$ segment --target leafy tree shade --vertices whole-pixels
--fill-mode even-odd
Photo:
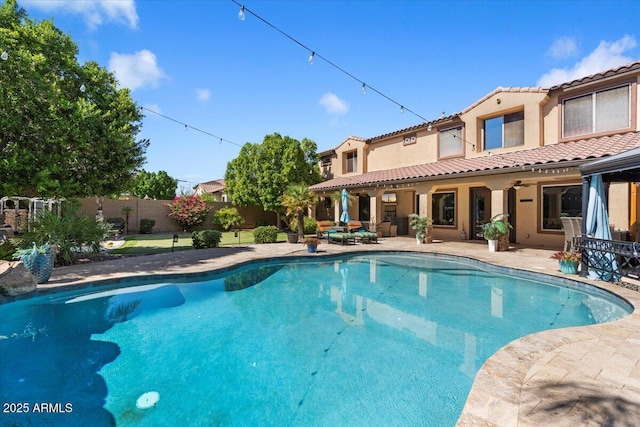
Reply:
[[[79,49],[69,36],[64,34],[48,20],[37,23],[29,19],[24,11],[18,7],[15,0],[7,0],[0,7],[0,45],[8,54],[7,60],[0,60],[0,184],[0,194],[14,194],[68,197],[99,196],[119,193],[126,189],[130,178],[144,162],[148,140],[134,140],[140,129],[142,115],[127,89],[117,89],[115,76],[94,62],[79,65],[76,58]]]
[[[311,185],[320,182],[321,178],[320,171],[317,164],[316,143],[306,138],[301,142],[288,136],[282,137],[278,132],[264,137],[262,144],[256,144],[246,143],[242,148],[237,158],[228,163],[225,175],[225,190],[231,202],[235,205],[243,206],[252,205],[261,205],[265,210],[283,212],[281,197],[289,185],[294,183],[299,184]]]
[[[138,198],[143,198],[147,197],[156,200],[172,200],[176,195],[178,180],[169,176],[166,171],[152,172],[148,172],[142,169],[133,179],[131,193]]]

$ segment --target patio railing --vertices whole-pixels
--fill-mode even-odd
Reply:
[[[585,277],[590,270],[594,270],[607,276],[618,277],[622,276],[634,279],[640,279],[640,243],[623,241],[598,239],[584,236],[579,236],[574,238],[574,248],[582,253],[582,265],[580,274]]]

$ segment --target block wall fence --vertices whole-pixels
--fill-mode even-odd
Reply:
[[[139,233],[140,225],[140,219],[152,219],[156,221],[151,233],[159,233],[182,232],[181,227],[168,217],[169,210],[166,205],[172,200],[152,200],[132,198],[126,200],[112,199],[102,199],[103,218],[119,217],[124,219],[123,209],[126,205],[132,208],[129,218],[129,225],[128,234],[134,234]],[[276,225],[277,217],[275,212],[266,212],[259,206],[237,207],[245,222],[238,227],[244,229],[254,228],[259,221],[271,225]],[[212,202],[213,206],[204,223],[195,230],[210,229],[219,229],[220,227],[213,224],[214,212],[223,207],[233,206],[228,202]],[[81,201],[80,212],[88,216],[96,216],[98,208],[98,202],[96,198],[86,198]]]

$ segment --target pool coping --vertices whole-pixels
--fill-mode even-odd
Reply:
[[[640,402],[640,314],[636,310],[628,316],[617,321],[583,327],[556,329],[532,334],[511,342],[490,357],[478,371],[457,426],[537,426],[542,425],[571,426],[587,424],[600,425],[610,422],[632,425],[640,416],[636,402]],[[379,244],[342,246],[325,244],[319,254],[307,254],[301,245],[289,244],[240,246],[233,249],[225,248],[145,256],[146,260],[129,258],[90,265],[56,268],[49,284],[39,287],[38,294],[82,288],[92,281],[99,280],[102,284],[131,280],[131,276],[149,276],[168,267],[178,275],[230,268],[242,263],[261,259],[321,257],[348,252],[382,251],[419,253],[425,252],[462,257],[500,267],[512,268],[518,272],[532,272],[585,284],[619,296],[635,307],[640,306],[640,293],[609,283],[573,276],[569,280],[557,270],[557,261],[548,259],[553,249],[516,246],[510,252],[490,253],[473,242],[446,242],[442,244],[418,245],[410,238],[383,239]]]

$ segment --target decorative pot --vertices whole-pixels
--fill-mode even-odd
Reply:
[[[298,241],[298,237],[299,237],[297,233],[288,233],[287,235],[288,243],[297,243]]]
[[[308,244],[307,247],[309,253],[316,253],[317,251],[317,245],[314,245]]]
[[[417,236],[416,235],[416,240],[417,244],[421,244],[425,243],[423,241],[423,239],[422,239]]]
[[[579,262],[577,261],[563,260],[559,260],[559,264],[561,272],[565,274],[577,274]]]
[[[37,256],[26,256],[21,258],[21,260],[25,266],[36,278],[38,284],[46,283],[51,276],[54,265],[55,257],[55,253],[48,253],[44,254],[37,254]]]
[[[488,244],[489,252],[495,252],[497,251],[498,241],[499,240],[487,240]]]

